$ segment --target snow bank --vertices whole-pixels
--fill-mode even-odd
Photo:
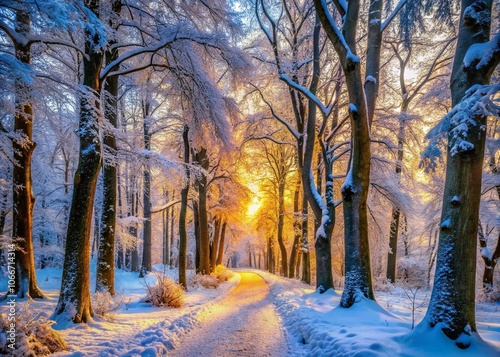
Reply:
[[[439,328],[430,329],[421,324],[415,330],[411,331],[411,303],[406,297],[402,288],[394,288],[388,293],[380,294],[379,299],[392,311],[387,311],[374,301],[364,300],[347,309],[339,307],[340,294],[330,289],[322,295],[296,280],[277,277],[266,272],[256,271],[269,283],[271,293],[274,297],[276,309],[281,316],[291,344],[291,348],[296,356],[334,356],[338,357],[357,356],[376,356],[440,357],[465,356],[469,357],[484,356],[500,356],[500,314],[482,313],[478,312],[478,326],[480,334],[490,343],[486,343],[473,333],[471,347],[465,350],[460,350],[455,346],[455,342],[446,338]],[[428,292],[424,292],[418,296],[417,322],[422,319],[425,310],[419,307],[424,305]]]

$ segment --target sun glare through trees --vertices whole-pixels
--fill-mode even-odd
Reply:
[[[0,0],[0,355],[13,356],[321,356],[500,356],[500,190],[500,0]]]

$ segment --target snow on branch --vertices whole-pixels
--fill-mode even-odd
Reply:
[[[330,12],[327,4],[326,0],[316,0],[315,2],[317,10],[319,15],[327,20],[328,26],[324,26],[325,31],[339,54],[340,55],[345,57],[348,62],[352,62],[356,63],[360,62],[360,58],[352,52],[350,47],[347,43],[344,36],[337,25]]]
[[[309,99],[312,100],[321,111],[324,117],[328,117],[331,112],[333,107],[333,103],[326,107],[310,90],[303,86],[298,84],[294,81],[284,74],[280,74],[280,79],[286,83],[291,87],[297,90],[303,94]]]
[[[426,171],[435,169],[437,163],[436,160],[441,159],[442,153],[441,148],[444,147],[444,143],[447,133],[449,141],[448,146],[451,156],[472,150],[475,146],[467,140],[470,134],[470,130],[479,125],[476,121],[476,116],[481,116],[500,115],[500,97],[497,96],[500,92],[500,84],[492,85],[474,85],[467,91],[463,99],[433,128],[429,132],[426,136],[426,140],[429,140],[429,144],[422,153],[420,167],[424,166]],[[481,126],[480,130],[484,132],[486,128]]]
[[[395,17],[400,11],[405,4],[406,4],[407,0],[400,0],[399,2],[394,9],[383,22],[381,26],[380,31],[382,32],[385,30]]]
[[[475,70],[487,69],[492,66],[496,66],[500,60],[500,31],[494,38],[487,42],[481,43],[476,43],[471,46],[470,47],[465,55],[463,63],[465,67],[469,67],[474,66]]]

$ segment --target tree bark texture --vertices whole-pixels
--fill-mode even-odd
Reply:
[[[212,273],[215,269],[216,265],[216,261],[218,252],[219,242],[221,231],[221,218],[216,216],[214,219],[214,231],[210,252],[211,253],[210,260],[210,265],[211,271]]]
[[[187,291],[187,278],[186,274],[187,260],[187,233],[186,220],[190,179],[190,170],[188,166],[190,159],[189,137],[188,137],[189,127],[185,124],[183,132],[184,154],[184,158],[186,179],[186,183],[184,187],[181,191],[181,203],[179,215],[179,284],[183,286]]]
[[[294,237],[290,256],[289,269],[288,277],[292,278],[295,277],[295,273],[296,267],[299,263],[297,257],[298,259],[299,246],[302,232],[301,229],[302,222],[301,217],[301,213],[299,209],[299,203],[301,181],[298,181],[294,194],[294,219],[293,223]]]
[[[222,224],[220,236],[220,242],[219,242],[217,258],[216,262],[216,266],[222,264],[224,251],[225,240],[225,236],[226,232],[227,222],[224,221]]]
[[[328,10],[320,0],[315,0],[316,9],[321,22],[339,57],[346,80],[346,85],[350,103],[349,108],[349,113],[351,124],[351,149],[350,166],[347,177],[342,189],[344,221],[345,259],[345,279],[344,288],[340,303],[340,307],[349,308],[362,297],[368,299],[374,300],[371,276],[370,255],[368,235],[367,200],[370,177],[370,146],[369,123],[365,95],[361,73],[361,64],[359,59],[356,55],[356,32],[358,21],[360,4],[359,0],[350,0],[345,18],[343,30],[344,43],[330,23],[328,17]]]
[[[83,56],[83,85],[80,91],[80,110],[79,131],[80,145],[78,166],[75,174],[73,194],[66,241],[66,248],[61,287],[61,292],[54,316],[56,320],[70,318],[76,323],[87,322],[92,318],[93,314],[90,297],[90,242],[92,213],[98,175],[101,165],[101,147],[98,124],[100,113],[100,72],[103,60],[104,50],[99,47],[100,39],[98,33],[91,33],[85,30],[85,56]],[[84,5],[98,17],[99,13],[99,1],[86,0]]]
[[[205,148],[201,148],[200,150],[196,151],[193,158],[195,163],[205,171],[198,173],[196,180],[196,185],[198,193],[199,224],[200,234],[200,274],[210,274],[210,255],[209,238],[208,223],[207,200],[208,181],[205,173],[209,167],[209,159]]]
[[[31,171],[32,157],[36,144],[33,140],[32,136],[34,113],[29,97],[30,87],[20,79],[15,81],[15,102],[14,131],[21,136],[12,140],[15,164],[13,170],[13,242],[16,246],[15,256],[16,260],[16,276],[14,288],[15,292],[9,292],[10,296],[15,294],[20,298],[30,297],[35,298],[43,298],[43,294],[37,285],[34,261],[33,236],[33,212],[35,200],[32,190],[32,180]],[[26,35],[30,32],[31,20],[28,11],[18,10],[16,14],[16,30]],[[20,62],[30,65],[31,61],[30,45],[15,43],[15,56]]]
[[[146,160],[143,173],[143,217],[144,221],[143,228],[143,253],[141,273],[152,271],[152,226],[151,218],[152,220],[151,207],[151,173],[148,160]],[[144,100],[143,107],[144,120],[143,127],[143,134],[144,148],[148,153],[151,149],[150,118],[150,105],[147,94]]]
[[[478,218],[481,193],[481,185],[486,135],[486,116],[473,114],[469,119],[474,122],[469,128],[464,139],[473,145],[454,153],[451,149],[454,140],[452,130],[456,124],[452,124],[449,130],[445,185],[439,239],[434,285],[429,308],[423,322],[432,327],[439,327],[449,339],[453,339],[458,347],[464,349],[470,346],[471,340],[469,336],[473,333],[477,333],[475,317],[475,299],[476,241],[478,233]],[[498,53],[483,65],[478,66],[478,60],[473,61],[468,68],[464,64],[464,57],[471,46],[477,43],[483,43],[489,40],[492,1],[470,0],[462,0],[462,4],[458,37],[450,84],[453,107],[459,104],[468,89],[477,84],[482,85],[488,84],[493,70],[498,64],[500,57]]]
[[[103,140],[104,144],[111,158],[109,163],[103,165],[103,205],[101,213],[101,229],[99,237],[96,279],[96,291],[107,292],[112,295],[115,295],[114,286],[115,254],[115,239],[117,208],[117,188],[118,184],[116,154],[117,147],[115,134],[111,131],[104,133]],[[113,128],[117,128],[118,124],[118,96],[119,76],[115,76],[107,77],[104,87],[105,92],[104,111],[105,117]],[[106,65],[117,59],[119,54],[117,49],[111,49],[113,44],[117,43],[117,39],[111,39],[105,54]],[[121,10],[121,2],[117,0],[112,3],[114,13],[119,14]],[[111,23],[111,25],[116,31],[117,25]]]

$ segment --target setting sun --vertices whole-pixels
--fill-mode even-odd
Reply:
[[[247,215],[251,217],[254,216],[261,206],[261,203],[258,197],[256,196],[254,196],[252,200],[252,203],[248,206]]]

